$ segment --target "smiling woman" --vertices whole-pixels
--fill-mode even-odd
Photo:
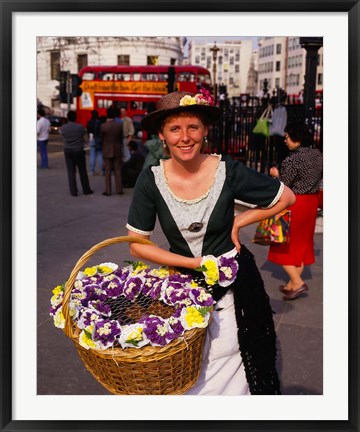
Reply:
[[[181,272],[197,275],[200,268],[208,272],[221,272],[228,259],[236,259],[236,278],[227,286],[212,285],[211,290],[217,303],[207,332],[199,379],[186,394],[217,395],[280,394],[280,384],[275,366],[276,358],[276,342],[272,313],[262,280],[252,255],[245,246],[240,246],[238,235],[240,228],[275,214],[293,202],[294,196],[290,190],[280,182],[250,169],[226,156],[206,153],[208,129],[220,116],[220,111],[206,92],[195,94],[185,92],[174,92],[160,98],[157,109],[142,119],[142,126],[148,132],[157,133],[170,157],[166,160],[161,160],[158,166],[149,167],[141,173],[135,187],[128,217],[127,227],[131,236],[150,239],[157,217],[170,245],[170,252],[155,245],[132,243],[130,249],[133,256],[159,264],[174,267]],[[246,211],[234,218],[234,202],[235,198],[261,207]]]

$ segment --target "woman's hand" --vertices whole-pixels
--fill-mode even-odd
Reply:
[[[280,174],[278,168],[276,167],[271,167],[269,171],[269,175],[272,177],[279,177]]]

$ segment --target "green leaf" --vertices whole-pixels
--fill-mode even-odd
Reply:
[[[196,271],[202,272],[206,272],[207,271],[207,267],[204,265],[201,266],[194,269]]]
[[[130,340],[126,340],[126,342],[131,344],[136,347],[138,346],[138,341],[132,339]]]
[[[204,317],[211,309],[211,307],[205,306],[198,308],[199,313]]]
[[[92,340],[92,334],[90,332],[85,329],[84,328],[84,332],[87,337],[88,338]]]

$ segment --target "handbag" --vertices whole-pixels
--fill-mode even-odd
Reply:
[[[284,136],[284,130],[286,126],[287,122],[287,111],[285,106],[283,105],[279,105],[273,110],[272,121],[272,122],[269,128],[270,136]]]
[[[261,115],[259,119],[257,119],[256,124],[253,130],[253,133],[258,134],[264,135],[265,137],[269,137],[270,133],[269,128],[269,124],[271,121],[272,117],[272,113],[273,111],[271,105],[269,104],[268,106]]]
[[[263,245],[282,244],[288,244],[290,241],[290,231],[291,211],[286,209],[281,212],[271,217],[261,221],[258,224],[252,242]]]

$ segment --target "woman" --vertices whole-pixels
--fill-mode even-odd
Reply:
[[[279,181],[258,173],[227,157],[205,153],[209,126],[220,117],[220,110],[210,104],[209,98],[201,94],[195,95],[184,92],[175,92],[162,97],[157,105],[157,109],[143,119],[141,126],[150,133],[157,132],[170,159],[160,161],[160,165],[147,168],[140,175],[135,187],[127,224],[130,235],[149,239],[158,216],[162,229],[170,245],[170,252],[156,246],[133,243],[129,247],[133,256],[163,265],[172,266],[188,273],[200,266],[205,255],[235,257],[239,265],[238,275],[234,283],[227,288],[215,286],[212,293],[217,303],[207,333],[200,376],[196,384],[186,394],[217,395],[264,394],[280,394],[279,382],[275,366],[276,354],[274,328],[269,300],[252,254],[239,243],[238,235],[240,228],[263,219],[280,211],[294,202],[294,194]],[[262,207],[246,211],[234,218],[234,198],[254,203]]]
[[[282,266],[289,277],[288,283],[279,287],[284,296],[283,300],[293,300],[297,298],[309,289],[302,277],[304,266],[315,263],[314,252],[314,236],[318,204],[319,203],[318,194],[322,178],[323,161],[321,152],[317,149],[309,147],[310,140],[306,140],[304,125],[295,124],[285,127],[285,143],[290,151],[289,156],[283,161],[280,171],[276,168],[271,168],[270,175],[278,178],[295,193],[296,201],[291,207],[290,244],[271,245],[269,249],[268,260]]]

